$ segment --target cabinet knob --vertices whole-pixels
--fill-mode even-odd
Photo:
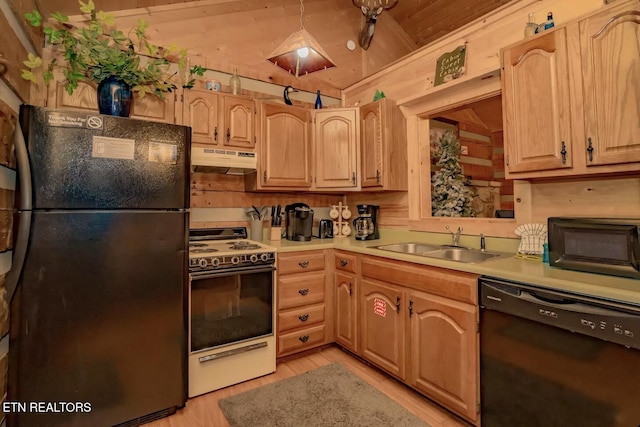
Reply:
[[[305,260],[299,262],[299,266],[303,268],[307,268],[309,264],[309,262]]]
[[[376,182],[379,184],[381,181],[381,175],[379,170],[376,170]]]
[[[341,259],[340,264],[343,268],[344,267],[348,265],[348,261],[345,259]]]
[[[588,154],[589,161],[593,161],[593,153],[594,149],[592,144],[592,140],[590,136],[587,140],[588,142],[587,150]]]
[[[308,320],[309,316],[308,314],[305,314],[298,316],[298,319],[303,322],[304,322]]]
[[[352,172],[352,182],[355,187],[356,184],[356,176],[355,172]]]
[[[218,142],[218,132],[217,125],[214,129],[213,135],[214,137],[214,141]]]
[[[228,128],[226,134],[226,139],[228,143],[230,140],[231,135],[230,134],[230,128]]]
[[[300,336],[299,339],[301,342],[306,343],[308,341],[309,337],[308,335],[302,335],[304,336]]]
[[[299,288],[298,293],[304,296],[308,294],[309,290],[308,288],[303,288],[305,289],[300,289]]]

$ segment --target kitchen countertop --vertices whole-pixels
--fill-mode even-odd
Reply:
[[[640,280],[597,274],[579,272],[555,268],[536,260],[519,259],[513,256],[517,250],[519,240],[513,239],[495,239],[487,238],[487,251],[492,252],[497,251],[505,253],[503,257],[495,258],[476,264],[471,264],[392,252],[373,248],[373,246],[404,242],[418,242],[442,244],[450,244],[450,237],[446,234],[389,230],[385,233],[381,232],[381,238],[377,240],[357,241],[352,237],[325,239],[313,239],[309,242],[295,242],[286,240],[274,241],[265,240],[264,242],[276,248],[279,253],[326,249],[337,249],[410,262],[417,264],[433,266],[483,275],[535,285],[551,289],[566,291],[574,294],[592,296],[614,301],[631,303],[640,306]],[[460,246],[477,247],[477,236],[466,236],[462,235]]]

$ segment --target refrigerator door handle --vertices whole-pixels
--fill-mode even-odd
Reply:
[[[8,302],[10,303],[15,293],[25,260],[30,233],[32,213],[32,191],[31,172],[26,144],[20,123],[18,121],[18,125],[14,132],[14,141],[16,160],[20,185],[20,210],[18,214],[18,218],[19,224],[16,237],[14,241],[12,265],[11,270],[8,272],[5,285],[7,293]]]
[[[33,201],[31,171],[28,153],[23,131],[19,122],[18,122],[16,130],[14,132],[14,142],[16,159],[20,188],[20,210],[31,210]]]

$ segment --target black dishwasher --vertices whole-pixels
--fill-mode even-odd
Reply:
[[[488,277],[481,277],[479,283],[480,301],[480,352],[481,426],[486,427],[640,427],[640,307],[581,295],[576,295]]]

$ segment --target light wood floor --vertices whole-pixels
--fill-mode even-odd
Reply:
[[[296,375],[335,362],[339,362],[355,374],[384,393],[421,419],[432,427],[468,427],[468,425],[394,379],[376,369],[369,366],[337,347],[330,347],[320,351],[316,352],[294,359],[279,363],[274,374],[252,380],[203,395],[189,400],[185,407],[172,416],[146,425],[150,427],[228,427],[229,425],[218,406],[218,401],[224,398]]]

